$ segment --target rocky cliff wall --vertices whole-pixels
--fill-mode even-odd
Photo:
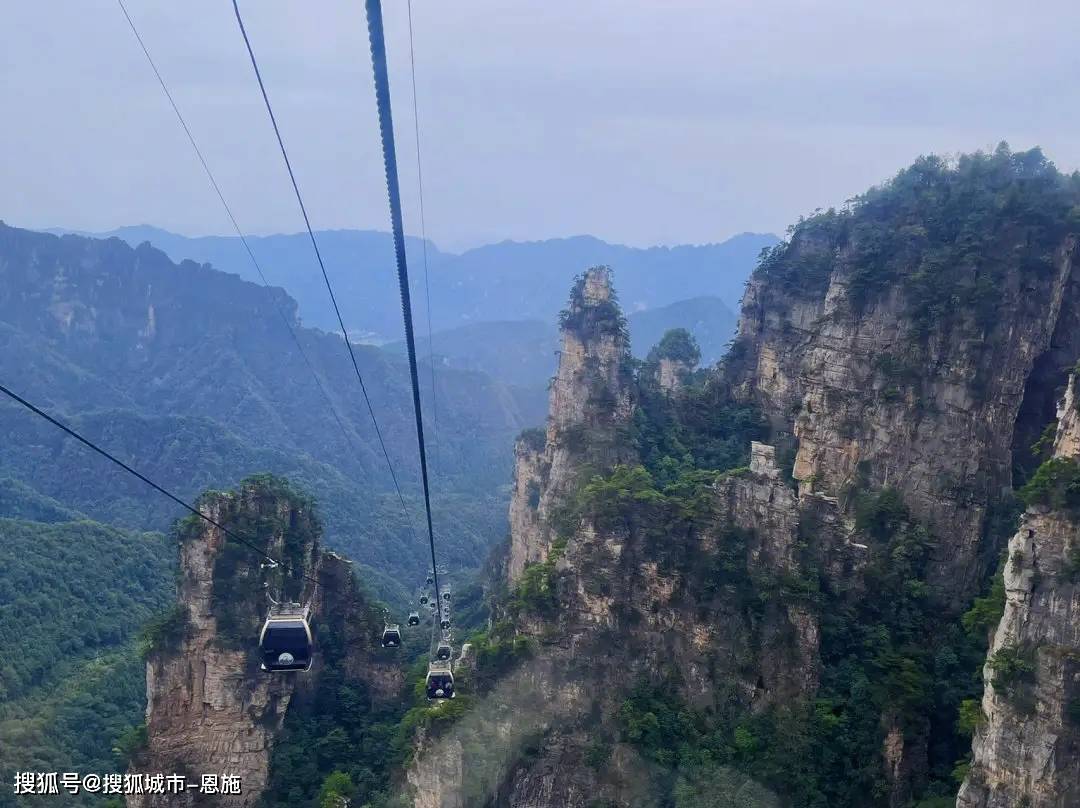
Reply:
[[[1013,480],[1026,478],[1027,447],[1054,415],[1048,405],[1080,347],[1080,285],[1076,276],[1075,178],[1063,178],[1037,151],[1014,154],[1005,147],[952,164],[926,157],[842,212],[828,211],[798,224],[791,240],[765,255],[746,292],[737,340],[711,383],[768,420],[768,438],[753,445],[748,468],[702,479],[721,465],[702,461],[685,442],[715,436],[678,430],[645,410],[656,400],[676,402],[688,392],[668,383],[646,398],[641,377],[627,398],[610,374],[599,389],[570,382],[605,353],[602,339],[569,342],[552,397],[547,432],[520,443],[511,518],[509,597],[495,615],[535,650],[515,673],[531,700],[486,695],[484,705],[531,726],[532,737],[475,791],[444,778],[434,806],[472,792],[492,806],[658,805],[694,788],[685,771],[672,771],[681,737],[669,737],[667,753],[650,752],[642,737],[664,735],[646,717],[693,714],[727,740],[697,746],[808,799],[797,804],[905,807],[956,793],[951,773],[966,744],[956,733],[956,715],[979,652],[963,634],[959,618],[985,584],[1007,536]],[[1040,697],[1062,713],[1072,655],[1053,668],[1040,650],[1036,679],[1057,692]],[[1018,783],[992,807],[1042,798],[1024,764],[1004,762],[998,777]],[[705,784],[735,783],[758,806],[777,799],[721,767]],[[1042,608],[1055,615],[1054,643],[1068,644],[1069,607],[1055,600]],[[1073,775],[1069,762],[1054,752],[1045,790]],[[975,794],[978,779],[993,741],[981,740],[965,794]],[[477,730],[485,748],[503,745],[503,724],[493,720]],[[731,747],[762,740],[739,721],[753,724],[773,747],[732,755]],[[1039,743],[1047,761],[1047,722],[1019,747]],[[1040,527],[1062,545],[1068,527]],[[1003,727],[1016,724],[997,704]]]
[[[1034,278],[1015,265],[1004,275],[997,310],[1001,316],[989,325],[978,324],[960,300],[955,303],[953,323],[939,322],[927,336],[916,333],[910,297],[899,283],[859,308],[852,303],[851,278],[855,268],[847,247],[808,236],[794,238],[788,260],[821,261],[828,269],[827,280],[818,287],[793,289],[760,272],[751,280],[744,301],[737,344],[741,352],[732,381],[740,394],[758,403],[769,418],[779,441],[798,445],[792,475],[804,484],[839,498],[856,489],[891,487],[901,491],[913,514],[949,541],[939,551],[935,582],[948,586],[960,603],[974,592],[994,555],[981,544],[988,509],[1010,488],[1014,431],[1036,361],[1053,346],[1079,347],[1080,335],[1065,326],[1076,321],[1080,295],[1073,273],[1076,243],[1070,238],[1055,246],[1050,271]]]
[[[587,466],[599,469],[609,468],[627,455],[619,439],[619,429],[627,427],[633,411],[628,335],[612,287],[610,269],[597,266],[585,272],[575,284],[561,323],[561,347],[557,372],[551,384],[547,425],[542,442],[536,434],[527,440],[519,439],[515,447],[514,490],[510,508],[511,540],[508,561],[509,579],[516,582],[527,564],[545,560],[554,537],[551,522],[555,509],[572,487],[578,470]]]
[[[403,679],[397,666],[378,660],[373,641],[377,631],[363,597],[357,592],[350,563],[319,548],[320,528],[309,501],[292,493],[281,481],[259,478],[242,484],[238,492],[207,494],[198,503],[204,513],[289,566],[289,571],[263,569],[259,554],[228,539],[221,530],[195,517],[181,522],[177,608],[169,630],[158,637],[147,658],[147,744],[132,761],[132,771],[148,774],[183,774],[196,785],[203,774],[230,775],[240,778],[241,794],[202,795],[195,788],[182,795],[129,795],[128,808],[187,805],[256,806],[269,781],[272,749],[290,707],[312,689],[322,667],[319,631],[339,635],[344,643],[345,669],[364,674],[377,698],[389,698],[399,692]],[[269,580],[276,596],[311,604],[316,662],[308,673],[269,674],[259,669],[257,642],[267,606],[263,583]]]
[[[720,478],[703,493],[701,518],[678,517],[675,502],[647,506],[625,501],[625,519],[605,516],[609,494],[599,495],[594,508],[567,514],[588,475],[632,468],[638,457],[627,433],[633,416],[633,380],[622,365],[624,339],[583,326],[580,313],[613,300],[608,272],[590,271],[576,287],[564,323],[564,347],[545,434],[526,434],[516,448],[516,476],[510,511],[511,531],[507,580],[512,602],[497,607],[494,622],[512,622],[515,640],[533,649],[525,662],[499,681],[462,720],[437,740],[422,738],[408,776],[414,806],[433,808],[486,804],[533,808],[582,807],[607,798],[621,805],[661,805],[666,797],[647,773],[656,766],[631,745],[614,742],[610,758],[601,765],[582,765],[592,746],[620,736],[615,716],[631,688],[645,680],[671,689],[671,698],[705,711],[760,710],[812,695],[818,683],[818,618],[801,593],[778,593],[801,572],[799,496],[779,469],[774,446],[753,444],[750,467]],[[807,494],[821,545],[845,554],[845,534],[833,499]],[[775,598],[758,597],[754,583],[778,592]],[[652,382],[668,396],[678,396],[681,388]],[[614,321],[619,314],[608,309],[602,316]]]
[[[974,760],[958,797],[957,808],[1004,808],[1023,805],[1032,808],[1065,808],[1080,805],[1080,517],[1074,509],[1039,503],[1028,510],[1009,544],[1004,580],[1006,594],[1005,611],[995,631],[984,675],[983,720],[973,740]],[[1053,458],[1074,462],[1080,461],[1080,416],[1076,376],[1072,377],[1059,411]]]

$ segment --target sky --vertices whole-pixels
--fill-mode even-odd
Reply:
[[[1080,4],[1051,0],[1024,5],[996,0],[883,3],[861,0],[412,0],[426,232],[442,248],[459,249],[501,239],[528,240],[584,234],[633,245],[717,242],[742,231],[781,232],[800,215],[843,202],[926,153],[951,154],[991,147],[1004,138],[1016,149],[1040,145],[1063,170],[1080,169],[1080,49],[1075,46]],[[1,0],[4,24],[0,29],[0,219],[17,226],[101,230],[146,223],[189,235],[227,234],[231,227],[114,0]],[[242,11],[315,228],[389,228],[362,0],[241,0]],[[228,0],[124,0],[245,232],[297,232],[303,224]],[[383,0],[407,231],[420,234],[406,0]]]

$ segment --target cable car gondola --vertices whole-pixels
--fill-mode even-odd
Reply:
[[[311,668],[313,659],[312,654],[313,637],[308,620],[308,608],[299,604],[273,604],[260,634],[261,670],[275,672],[306,671]]]
[[[418,626],[420,623],[420,617],[418,612],[414,611],[408,615],[407,625],[411,627],[414,626]]]
[[[445,630],[450,629],[451,623],[448,617],[444,616],[440,621],[440,629]]]
[[[401,639],[400,626],[397,624],[388,624],[384,627],[381,642],[383,648],[398,648],[401,644]]]
[[[429,602],[429,597],[426,592],[421,594],[419,601],[420,605],[427,605]]]
[[[445,661],[450,660],[452,653],[452,646],[447,643],[440,643],[437,648],[436,654],[436,658],[441,661]]]
[[[429,700],[453,699],[456,695],[454,688],[454,679],[449,663],[430,662],[429,671],[426,678],[426,695]]]

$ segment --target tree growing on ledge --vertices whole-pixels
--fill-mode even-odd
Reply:
[[[561,329],[575,333],[583,340],[589,340],[604,336],[611,336],[626,341],[628,332],[625,318],[618,304],[618,298],[610,283],[611,269],[605,266],[597,266],[590,269],[576,277],[571,292],[568,306],[559,313],[559,324]],[[590,277],[594,277],[602,273],[607,292],[606,299],[589,300],[587,294],[587,289]]]
[[[662,358],[684,363],[691,367],[695,366],[700,362],[701,352],[697,342],[690,332],[683,328],[677,328],[666,331],[658,344],[651,349],[646,359],[647,363],[659,362]]]

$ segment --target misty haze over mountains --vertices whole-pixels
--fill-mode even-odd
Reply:
[[[429,240],[425,248],[432,305],[432,326],[436,332],[468,325],[499,321],[530,320],[551,324],[565,303],[566,279],[592,265],[609,264],[616,270],[623,307],[630,316],[694,298],[715,298],[731,311],[736,311],[743,288],[761,250],[778,242],[776,235],[744,233],[717,244],[633,248],[586,236],[530,242],[503,241],[456,254],[442,251]],[[382,343],[401,339],[400,309],[390,234],[376,231],[335,230],[316,233],[349,332],[354,340]],[[251,248],[270,284],[283,287],[299,303],[299,314],[304,324],[336,332],[338,328],[307,233],[248,237]],[[120,238],[134,247],[148,240],[175,261],[190,259],[256,282],[262,282],[239,238],[226,236],[187,237],[142,224],[87,236]],[[416,313],[422,324],[426,316],[424,281],[425,244],[418,238],[406,239]],[[693,324],[670,321],[667,327]],[[75,232],[56,228],[49,232]]]

